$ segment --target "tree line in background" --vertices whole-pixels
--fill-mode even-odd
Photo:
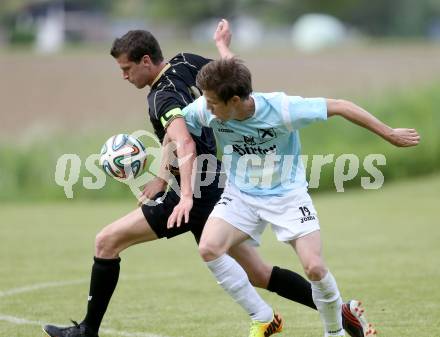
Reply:
[[[135,17],[152,21],[171,22],[184,28],[189,28],[195,23],[211,18],[225,17],[230,19],[247,14],[273,26],[291,24],[301,15],[307,13],[324,13],[332,15],[349,25],[369,35],[376,36],[403,36],[408,37],[425,36],[435,31],[439,36],[440,26],[440,0],[336,0],[332,1],[324,0],[220,0],[126,0],[122,1],[110,0],[50,0],[54,2],[61,2],[92,10],[105,12],[114,17]],[[25,6],[34,3],[49,2],[45,0],[2,0],[0,4],[0,19],[4,25],[10,22],[9,18]]]

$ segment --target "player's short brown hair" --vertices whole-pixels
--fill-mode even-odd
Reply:
[[[212,91],[225,103],[234,96],[238,96],[242,99],[248,98],[252,91],[251,71],[244,65],[243,61],[236,58],[232,58],[230,59],[223,59],[212,61],[204,66],[199,72],[196,79],[198,87],[204,90]]]
[[[159,44],[155,37],[150,32],[143,30],[131,30],[121,37],[114,40],[110,53],[115,59],[124,54],[126,54],[129,61],[139,63],[144,55],[148,55],[154,64],[158,64],[163,61],[163,55]]]

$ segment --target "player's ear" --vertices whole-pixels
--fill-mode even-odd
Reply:
[[[145,54],[147,55],[144,55],[141,59],[141,63],[145,65],[149,65],[148,66],[152,64],[152,61],[149,55]]]
[[[239,103],[240,103],[241,100],[239,96],[235,95],[229,100],[232,104],[234,104],[235,105]]]

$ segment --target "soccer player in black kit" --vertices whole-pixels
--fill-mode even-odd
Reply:
[[[68,327],[61,327],[46,325],[43,329],[49,337],[97,337],[101,322],[118,281],[121,260],[119,254],[125,249],[133,245],[166,237],[168,239],[191,230],[198,244],[205,223],[212,209],[221,196],[223,189],[219,187],[220,173],[220,161],[213,167],[201,167],[202,171],[214,171],[215,179],[210,185],[200,187],[201,197],[194,197],[191,181],[180,180],[179,172],[189,172],[193,169],[188,163],[193,161],[181,161],[177,170],[172,171],[180,187],[168,189],[161,203],[155,204],[147,203],[103,228],[96,237],[94,263],[92,267],[89,297],[86,316],[81,323]],[[148,97],[150,121],[158,138],[164,146],[170,143],[176,144],[177,158],[207,154],[216,155],[216,145],[212,130],[205,128],[200,137],[190,135],[180,110],[200,95],[195,82],[198,71],[210,60],[198,55],[183,53],[178,54],[168,62],[164,61],[160,46],[152,34],[146,31],[134,30],[115,40],[110,53],[117,61],[125,79],[140,89],[150,86]],[[255,248],[244,243],[228,252],[245,270],[251,283],[256,287],[267,289],[295,302],[300,303],[316,310],[312,297],[310,283],[297,273],[265,263],[258,254]],[[368,324],[359,309],[357,300],[345,303],[342,312],[345,330],[353,337],[363,337],[367,335]],[[231,37],[227,21],[221,20],[214,36],[219,51],[222,57],[230,57],[229,45]],[[144,186],[142,197],[153,200],[167,189],[168,179],[160,174]],[[189,178],[192,174],[182,174]],[[168,169],[170,163],[165,163]]]

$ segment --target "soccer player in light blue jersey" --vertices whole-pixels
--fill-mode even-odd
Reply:
[[[233,58],[214,61],[204,66],[197,76],[197,82],[204,95],[183,110],[188,128],[194,135],[199,135],[203,127],[211,127],[216,137],[218,148],[224,150],[222,159],[228,178],[224,193],[212,212],[203,231],[199,247],[200,254],[219,283],[247,312],[252,320],[250,337],[261,337],[268,336],[282,329],[281,319],[255,291],[241,266],[227,254],[228,250],[246,240],[258,243],[266,224],[270,223],[279,241],[289,243],[296,252],[307,276],[312,284],[313,299],[319,311],[324,326],[325,336],[345,336],[341,315],[343,303],[335,279],[323,261],[318,215],[308,193],[304,169],[300,159],[299,129],[315,121],[324,121],[329,117],[338,115],[375,133],[398,147],[416,146],[420,138],[415,129],[394,129],[383,123],[366,111],[353,103],[343,100],[289,96],[282,92],[270,93],[252,93],[251,73],[240,60]],[[375,330],[363,325],[364,336],[375,336]]]

